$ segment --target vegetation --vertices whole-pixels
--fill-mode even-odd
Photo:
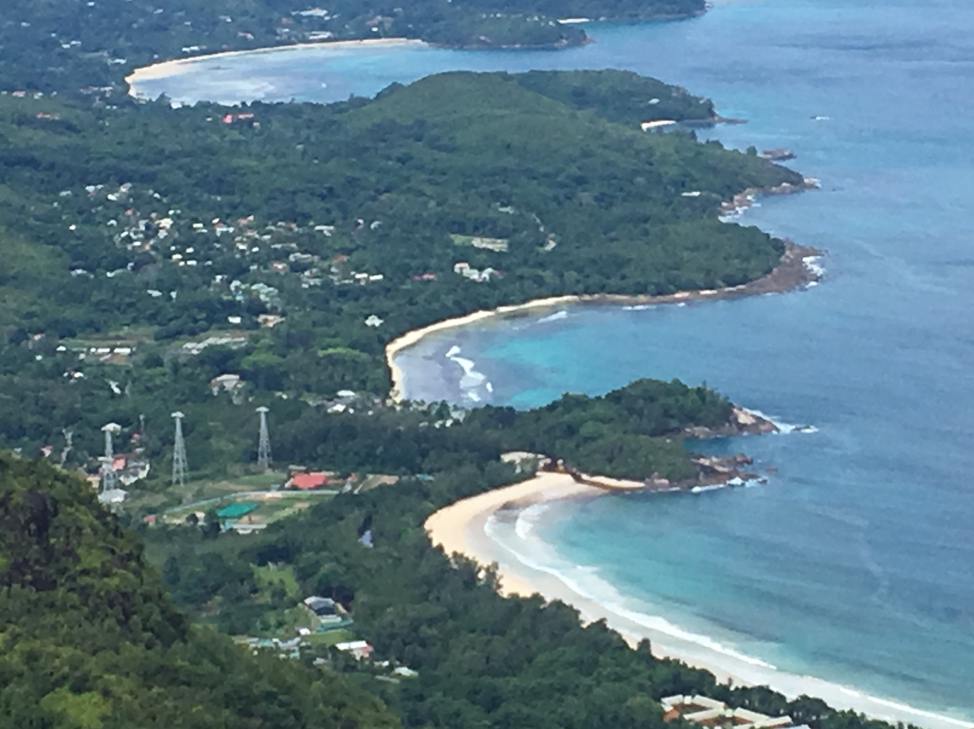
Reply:
[[[703,387],[690,388],[677,381],[669,383],[643,379],[601,397],[592,398],[582,395],[567,395],[545,407],[523,412],[510,408],[487,407],[471,412],[462,427],[480,429],[499,440],[502,449],[510,451],[523,449],[564,459],[584,472],[642,481],[656,473],[668,479],[679,480],[691,477],[693,472],[688,455],[678,437],[688,426],[725,427],[730,419],[732,406],[726,399]],[[676,440],[662,436],[677,436]]]
[[[584,472],[642,480],[656,472],[665,477],[679,479],[691,476],[690,455],[683,447],[679,437],[688,426],[721,427],[730,422],[731,406],[726,399],[702,387],[690,388],[677,381],[669,383],[642,379],[602,397],[567,395],[545,407],[523,412],[510,408],[486,407],[472,411],[452,427],[429,428],[430,424],[449,422],[442,406],[425,410],[387,411],[369,416],[360,414],[323,416],[310,408],[302,416],[277,428],[276,451],[287,461],[322,465],[342,472],[367,471],[404,474],[433,473],[473,463],[484,467],[507,451],[525,450],[566,460]]]
[[[242,111],[207,105],[174,110],[158,102],[125,109],[83,107],[48,99],[0,97],[0,251],[9,263],[0,274],[0,445],[29,449],[65,446],[62,428],[75,431],[67,463],[82,463],[101,447],[98,427],[113,420],[133,436],[141,414],[156,437],[142,444],[156,458],[168,449],[169,412],[186,411],[192,446],[191,465],[219,467],[253,447],[249,434],[241,439],[239,414],[226,396],[214,399],[207,384],[217,375],[236,374],[280,422],[298,417],[304,402],[323,402],[344,389],[382,399],[390,386],[383,348],[403,331],[474,310],[561,294],[648,294],[736,285],[766,274],[778,260],[782,245],[756,229],[718,223],[719,203],[742,189],[799,181],[796,174],[753,157],[695,141],[691,134],[643,134],[634,121],[654,98],[653,112],[679,119],[709,117],[712,106],[676,88],[620,71],[514,75],[453,73],[389,89],[373,101],[357,100],[331,106],[254,104]],[[228,338],[202,351],[181,346],[214,335]],[[477,245],[487,240],[503,241],[503,251]],[[481,278],[475,280],[456,267],[465,263]],[[269,316],[278,326],[260,328],[258,318]]]
[[[317,727],[393,727],[401,725],[379,701],[331,672],[311,672],[298,662],[284,662],[269,655],[253,656],[213,630],[195,629],[172,606],[155,571],[145,564],[138,539],[119,528],[116,518],[101,510],[84,482],[37,463],[0,455],[0,698],[0,712],[6,725],[42,729],[84,729],[263,727],[310,729]]]
[[[82,93],[101,98],[124,96],[124,77],[136,68],[162,60],[229,50],[245,50],[326,39],[368,39],[388,37],[407,37],[455,47],[563,47],[583,44],[588,38],[579,27],[558,22],[557,18],[584,17],[628,20],[691,16],[705,11],[704,0],[534,0],[528,4],[499,0],[415,0],[407,5],[367,5],[358,0],[334,0],[324,9],[299,0],[169,0],[164,4],[146,0],[100,0],[93,4],[80,0],[52,3],[45,0],[5,0],[0,26],[0,44],[6,51],[0,61],[0,89]]]
[[[508,483],[516,478],[509,468],[495,463],[457,468],[437,474],[433,481],[409,480],[392,489],[340,496],[256,537],[220,536],[222,562],[209,566],[209,575],[245,575],[253,566],[273,563],[277,569],[292,568],[303,594],[331,595],[352,605],[356,636],[367,639],[377,648],[374,658],[419,671],[416,679],[370,684],[408,727],[535,727],[539,729],[609,727],[641,729],[664,726],[658,699],[666,695],[704,693],[734,705],[788,715],[817,729],[887,729],[889,725],[831,709],[823,702],[805,696],[791,701],[765,688],[734,688],[718,685],[712,675],[669,660],[655,659],[646,640],[635,651],[600,621],[582,628],[577,611],[559,602],[547,603],[540,598],[502,598],[496,593],[496,575],[460,557],[449,558],[431,546],[421,526],[431,511],[482,490]],[[248,595],[249,588],[229,576],[205,602],[182,604],[193,611],[220,609],[220,624],[248,631],[248,598],[234,600],[233,595]],[[156,530],[148,530],[144,536],[179,563],[183,574],[201,559],[186,532]],[[365,522],[372,528],[374,548],[367,549],[357,539]],[[344,664],[344,670],[359,673],[371,670],[369,665]],[[181,591],[184,577],[171,584]]]

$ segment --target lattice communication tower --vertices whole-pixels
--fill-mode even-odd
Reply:
[[[121,426],[115,423],[109,423],[102,427],[105,439],[104,454],[102,461],[102,493],[116,489],[118,486],[118,477],[115,471],[114,466],[113,436],[121,431]]]
[[[175,486],[181,486],[185,484],[188,473],[188,467],[185,443],[182,428],[182,419],[186,416],[181,412],[177,411],[172,413],[172,417],[175,421],[175,430],[173,460],[172,483]]]
[[[267,418],[268,407],[261,406],[256,409],[260,416],[260,420],[259,439],[257,457],[257,464],[259,468],[265,471],[269,470],[271,462],[271,448]]]

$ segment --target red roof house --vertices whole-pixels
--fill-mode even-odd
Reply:
[[[313,490],[321,488],[327,485],[330,481],[329,477],[323,472],[309,472],[296,474],[292,477],[290,483],[291,487],[300,490]]]

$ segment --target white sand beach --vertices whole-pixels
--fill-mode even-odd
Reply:
[[[820,697],[836,708],[853,710],[885,721],[911,723],[931,729],[974,729],[974,724],[914,708],[891,700],[868,696],[862,692],[814,677],[787,673],[765,662],[740,654],[704,636],[693,635],[661,618],[626,610],[613,609],[576,591],[554,574],[527,566],[490,537],[485,530],[492,516],[502,510],[516,512],[534,505],[558,500],[602,497],[613,498],[606,490],[579,484],[566,474],[541,472],[531,480],[489,491],[457,502],[438,511],[429,517],[424,525],[433,544],[442,547],[447,554],[461,554],[484,565],[497,564],[501,593],[506,596],[528,596],[539,594],[547,600],[560,600],[575,607],[585,622],[603,619],[633,645],[645,637],[651,641],[654,655],[677,659],[714,673],[720,681],[732,680],[735,685],[767,685],[791,698],[804,695]]]
[[[124,79],[129,85],[131,95],[139,97],[138,83],[153,80],[175,76],[188,71],[195,65],[232,57],[274,53],[303,52],[310,50],[355,50],[383,48],[387,49],[413,47],[424,47],[429,44],[419,40],[403,38],[384,38],[376,39],[337,41],[320,41],[247,50],[229,51],[168,60],[137,69]]]
[[[807,257],[823,255],[821,251],[786,241],[785,252],[776,268],[766,276],[746,284],[718,289],[683,291],[661,295],[622,295],[618,294],[568,295],[536,299],[517,305],[502,306],[491,310],[481,310],[462,316],[444,320],[407,332],[388,343],[385,350],[386,360],[391,373],[392,385],[389,397],[394,403],[405,399],[405,374],[395,361],[396,356],[430,335],[484,321],[493,317],[547,310],[583,304],[630,305],[649,305],[683,303],[694,300],[711,301],[771,293],[781,293],[809,285],[819,280],[825,269],[812,270],[804,262]]]
[[[389,343],[386,347],[385,353],[393,384],[389,396],[395,403],[404,399],[404,373],[395,361],[395,357],[404,350],[417,344],[426,336],[475,323],[495,316],[535,310],[543,310],[583,302],[583,296],[561,296],[534,300],[520,305],[504,306],[491,310],[482,310],[463,316],[445,320],[408,332]]]

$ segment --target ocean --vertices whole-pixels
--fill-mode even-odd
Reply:
[[[763,670],[814,676],[859,692],[974,721],[974,323],[974,224],[970,213],[974,191],[974,4],[953,0],[869,2],[865,0],[744,0],[719,3],[702,19],[659,24],[587,26],[596,44],[563,52],[460,52],[423,48],[289,54],[220,59],[138,88],[151,96],[165,90],[175,101],[303,98],[327,102],[449,69],[630,68],[714,98],[721,115],[749,120],[706,133],[732,147],[788,147],[798,155],[792,167],[823,182],[821,191],[761,201],[736,221],[825,250],[823,283],[805,291],[733,301],[644,308],[587,307],[482,324],[433,336],[400,356],[409,398],[535,406],[570,391],[599,394],[643,376],[707,383],[738,403],[805,430],[695,444],[705,452],[748,452],[769,483],[689,495],[612,497],[527,510],[516,524],[493,524],[491,534],[505,549],[574,583],[578,589],[633,616],[664,618],[674,641],[696,643],[701,650],[742,654]]]

